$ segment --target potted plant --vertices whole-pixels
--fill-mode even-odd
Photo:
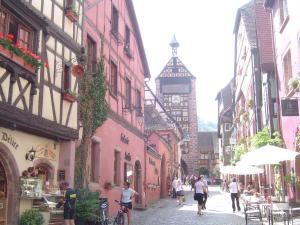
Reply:
[[[98,211],[99,209],[99,202],[100,192],[91,192],[90,190],[86,189],[80,189],[75,192],[77,192],[76,211],[76,225],[79,225],[84,224],[87,222],[91,222],[96,220]]]
[[[73,22],[77,22],[79,15],[79,14],[75,6],[74,5],[70,5],[72,6],[69,6],[65,9],[65,13],[66,17],[70,19]]]
[[[36,209],[28,209],[21,215],[20,224],[21,225],[43,225],[44,221],[44,219],[41,213]]]
[[[300,79],[299,75],[298,77],[294,77],[292,78],[288,81],[288,85],[290,89],[295,89],[299,90]]]
[[[65,91],[64,89],[63,95],[63,99],[70,102],[74,102],[75,101],[77,97],[77,93],[73,91],[69,90],[71,89],[66,89]]]

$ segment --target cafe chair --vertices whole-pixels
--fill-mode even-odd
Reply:
[[[285,225],[289,223],[288,219],[289,215],[289,207],[288,203],[273,203],[273,204],[270,210],[271,211],[270,213],[269,220],[269,224],[273,225],[275,221],[276,222],[283,222],[284,224]]]
[[[262,216],[260,208],[258,203],[249,203],[249,202],[244,204],[244,209],[245,219],[246,225],[248,224],[248,220],[257,219],[263,224],[262,220]]]
[[[293,207],[291,208],[290,209],[289,220],[290,220],[292,225],[297,225],[295,224],[300,225],[300,207]]]

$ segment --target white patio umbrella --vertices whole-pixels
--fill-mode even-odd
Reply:
[[[282,161],[295,160],[295,157],[300,154],[300,153],[287,149],[286,149],[271,145],[266,145],[256,149],[255,149],[247,153],[241,157],[241,163],[251,165],[268,165],[269,174],[270,174],[270,165],[275,164],[277,164]],[[271,185],[271,178],[269,175],[269,184]]]
[[[277,164],[282,161],[293,160],[295,160],[295,157],[300,154],[300,153],[287,149],[286,149],[271,145],[266,145],[264,146],[253,150],[249,152],[242,156],[241,161],[241,163],[251,165],[264,165]]]
[[[221,173],[226,174],[241,175],[245,175],[256,174],[263,173],[263,169],[256,167],[239,163],[235,166],[225,166],[220,169]]]

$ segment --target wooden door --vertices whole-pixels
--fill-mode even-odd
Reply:
[[[5,170],[1,162],[0,163],[0,225],[6,225],[7,223],[7,179],[6,175]]]

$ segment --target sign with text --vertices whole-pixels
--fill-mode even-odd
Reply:
[[[282,116],[299,116],[298,99],[281,99]]]

